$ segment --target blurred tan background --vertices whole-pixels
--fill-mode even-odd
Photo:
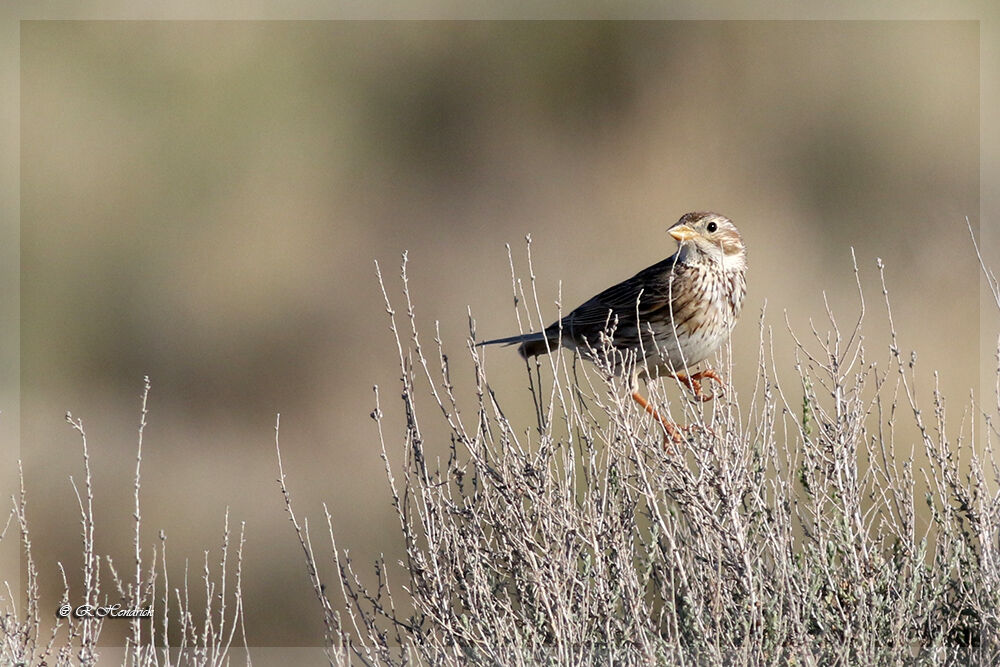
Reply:
[[[218,549],[226,506],[234,522],[246,520],[247,633],[255,645],[313,645],[322,641],[321,617],[278,492],[273,444],[274,413],[281,412],[283,454],[297,509],[319,525],[326,500],[341,542],[358,565],[400,553],[372,421],[372,384],[381,385],[388,426],[399,426],[396,357],[374,273],[375,258],[394,281],[401,250],[410,250],[411,286],[427,344],[436,319],[456,365],[456,384],[472,387],[464,355],[468,305],[484,338],[516,332],[505,242],[522,258],[524,234],[531,233],[540,295],[552,318],[559,282],[568,308],[675,250],[664,229],[688,210],[712,209],[730,216],[743,230],[751,254],[750,294],[733,342],[736,389],[748,390],[755,370],[759,315],[764,299],[787,365],[793,364],[781,311],[805,335],[810,317],[825,331],[822,290],[847,323],[858,309],[849,248],[855,247],[867,293],[869,356],[887,358],[875,258],[885,259],[901,347],[918,350],[922,371],[941,370],[941,386],[958,412],[980,374],[977,269],[964,217],[979,225],[979,31],[975,22],[244,23],[240,22],[27,22],[21,31],[21,304],[22,450],[36,553],[55,609],[57,560],[79,571],[79,524],[69,476],[82,478],[79,441],[62,419],[67,409],[86,421],[95,473],[99,549],[124,564],[129,558],[135,439],[143,374],[153,381],[144,455],[144,538],[148,547],[164,529],[173,568],[200,567],[203,549]],[[522,362],[511,349],[488,351],[490,378],[513,416],[531,423]],[[102,640],[115,644],[118,627],[108,623]]]

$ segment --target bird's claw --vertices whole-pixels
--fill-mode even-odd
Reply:
[[[688,376],[680,373],[675,375],[676,379],[691,390],[695,398],[703,403],[725,394],[725,386],[721,377],[713,370],[707,369]],[[707,379],[715,381],[719,386],[718,390],[710,394],[706,394],[702,389],[701,379]]]

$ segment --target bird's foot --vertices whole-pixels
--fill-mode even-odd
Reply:
[[[679,445],[684,441],[681,433],[681,429],[677,424],[666,419],[661,416],[638,391],[633,391],[632,396],[633,400],[637,403],[648,413],[663,426],[666,433],[664,437],[663,447],[667,454],[674,453],[670,446],[671,440],[675,445]]]
[[[682,384],[688,387],[692,392],[697,400],[702,402],[706,402],[724,394],[724,384],[720,375],[715,371],[711,369],[707,369],[688,376],[682,373],[675,374],[674,377]],[[720,385],[718,391],[708,394],[703,391],[701,381],[703,379],[713,380]]]

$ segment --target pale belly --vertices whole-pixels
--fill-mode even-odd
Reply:
[[[644,345],[645,361],[650,375],[672,374],[685,371],[705,360],[715,353],[728,337],[732,330],[734,323],[731,318],[720,312],[710,314],[707,322],[696,329],[673,328],[666,325],[652,328],[656,345]],[[650,339],[648,332],[644,337],[644,342]]]

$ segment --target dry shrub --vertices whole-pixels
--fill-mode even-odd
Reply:
[[[0,665],[96,665],[102,660],[98,641],[107,616],[96,610],[119,606],[113,613],[145,609],[150,616],[127,616],[130,632],[122,651],[122,664],[143,667],[176,664],[206,666],[229,664],[233,642],[238,636],[247,645],[243,620],[242,561],[244,542],[243,524],[232,557],[228,510],[225,516],[221,552],[213,570],[209,549],[204,551],[200,577],[206,604],[200,609],[192,599],[198,586],[190,581],[187,559],[182,584],[172,587],[168,575],[165,533],[160,532],[158,542],[144,549],[140,537],[142,518],[140,498],[143,437],[147,422],[150,382],[147,376],[142,395],[134,475],[133,552],[127,569],[120,572],[110,554],[102,559],[95,542],[94,492],[90,449],[83,420],[66,413],[66,420],[80,438],[83,460],[83,487],[70,480],[77,502],[81,526],[82,590],[71,590],[63,563],[58,564],[62,579],[63,595],[56,609],[42,608],[40,590],[40,573],[33,556],[28,517],[27,494],[23,477],[6,525],[0,536],[1,541],[12,525],[17,527],[24,561],[26,584],[21,607],[8,580],[0,597]],[[95,611],[78,616],[75,610],[84,607]],[[109,576],[114,590],[110,593],[103,587]]]
[[[474,368],[474,385],[454,385],[439,335],[430,350],[422,344],[409,291],[404,254],[402,277],[405,331],[382,282],[400,364],[404,432],[385,433],[378,387],[375,412],[391,498],[405,545],[406,582],[390,587],[384,561],[375,563],[375,586],[365,586],[327,521],[340,594],[333,597],[320,576],[309,533],[291,513],[324,614],[330,662],[484,662],[500,664],[642,662],[863,664],[905,662],[1000,662],[1000,534],[1000,474],[994,453],[996,406],[973,405],[957,429],[945,423],[944,398],[935,387],[926,413],[918,396],[915,357],[899,349],[881,262],[880,309],[893,339],[886,361],[871,362],[862,343],[865,303],[846,330],[828,309],[830,331],[805,342],[793,334],[796,382],[780,382],[772,334],[762,319],[756,383],[750,396],[730,392],[707,405],[674,404],[672,415],[688,427],[686,443],[665,451],[663,429],[629,400],[626,384],[602,363],[591,366],[562,351],[526,365],[536,417],[531,425],[512,423],[489,384],[472,325],[466,349]],[[532,274],[528,289],[513,279],[519,318],[542,322]],[[447,442],[427,442],[424,433],[431,418],[445,425]],[[418,412],[415,397],[430,392],[433,414]],[[402,468],[390,466],[397,448],[406,452]],[[460,410],[460,402],[474,392],[474,410]],[[986,273],[1000,308],[996,278]],[[896,436],[915,425],[916,438]],[[663,406],[667,399],[654,389],[654,401]]]

